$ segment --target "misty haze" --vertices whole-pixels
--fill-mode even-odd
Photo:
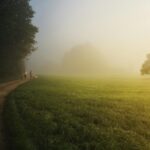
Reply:
[[[117,0],[109,1],[111,0],[101,1],[96,0],[92,1],[91,0],[87,0],[79,1],[81,0],[73,1],[66,0],[60,1],[52,1],[38,2],[33,0],[31,3],[33,7],[36,12],[33,22],[39,27],[39,32],[36,39],[38,43],[37,45],[38,49],[31,57],[28,63],[29,68],[38,68],[34,70],[42,75],[42,71],[47,72],[47,69],[43,70],[43,66],[48,66],[54,70],[56,70],[52,67],[58,64],[61,65],[64,55],[73,48],[79,45],[83,45],[89,43],[98,50],[101,55],[99,59],[105,59],[107,63],[106,65],[110,64],[110,72],[118,74],[118,73],[122,72],[122,74],[140,74],[140,71],[139,71],[147,53],[149,53],[149,40],[150,30],[149,28],[150,24],[149,17],[150,13],[149,8],[149,1],[147,0],[143,2],[134,0],[130,1],[121,1]],[[42,66],[42,70],[40,72],[40,67],[38,66]],[[39,59],[41,60],[39,63]]]
[[[43,0],[1,0],[0,3],[0,150],[150,150],[150,0]]]

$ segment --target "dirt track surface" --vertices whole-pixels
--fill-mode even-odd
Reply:
[[[6,96],[12,91],[20,85],[24,83],[26,81],[16,80],[14,81],[9,82],[2,84],[0,84],[0,150],[6,150],[5,138],[4,129],[3,118],[2,114],[4,109],[4,104]]]

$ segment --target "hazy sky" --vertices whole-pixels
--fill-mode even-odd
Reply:
[[[138,72],[142,64],[145,59],[145,55],[150,52],[150,0],[41,0],[31,0],[31,3],[36,13],[33,21],[39,28],[39,33],[37,34],[38,50],[32,55],[34,63],[38,60],[39,62],[46,61],[48,62],[53,61],[57,62],[60,61],[65,51],[67,51],[73,46],[77,44],[84,43],[88,42],[99,48],[103,56],[112,64],[125,71],[133,71]]]

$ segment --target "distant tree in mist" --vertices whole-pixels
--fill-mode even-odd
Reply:
[[[150,74],[150,53],[149,55],[148,53],[147,58],[143,65],[142,64],[141,73],[142,75],[146,74]]]
[[[68,52],[65,55],[63,61],[63,67],[64,72],[68,73],[83,74],[89,74],[100,73],[104,70],[106,69],[106,64],[105,64],[103,59],[99,51],[95,47],[90,44],[81,44],[83,45],[78,45],[74,47]]]
[[[35,35],[38,30],[33,24],[32,26],[32,20],[31,20],[34,14],[32,8],[29,4],[30,0],[1,0],[0,3],[0,76],[1,78],[10,76],[12,77],[16,77],[20,75],[24,70],[24,61],[27,56],[33,51],[35,50],[34,46],[35,42]]]

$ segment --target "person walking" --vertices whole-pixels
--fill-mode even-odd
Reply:
[[[33,79],[33,74],[31,70],[29,74],[30,76],[30,80]]]
[[[25,81],[27,78],[27,74],[28,74],[26,70],[24,74],[24,77]]]

